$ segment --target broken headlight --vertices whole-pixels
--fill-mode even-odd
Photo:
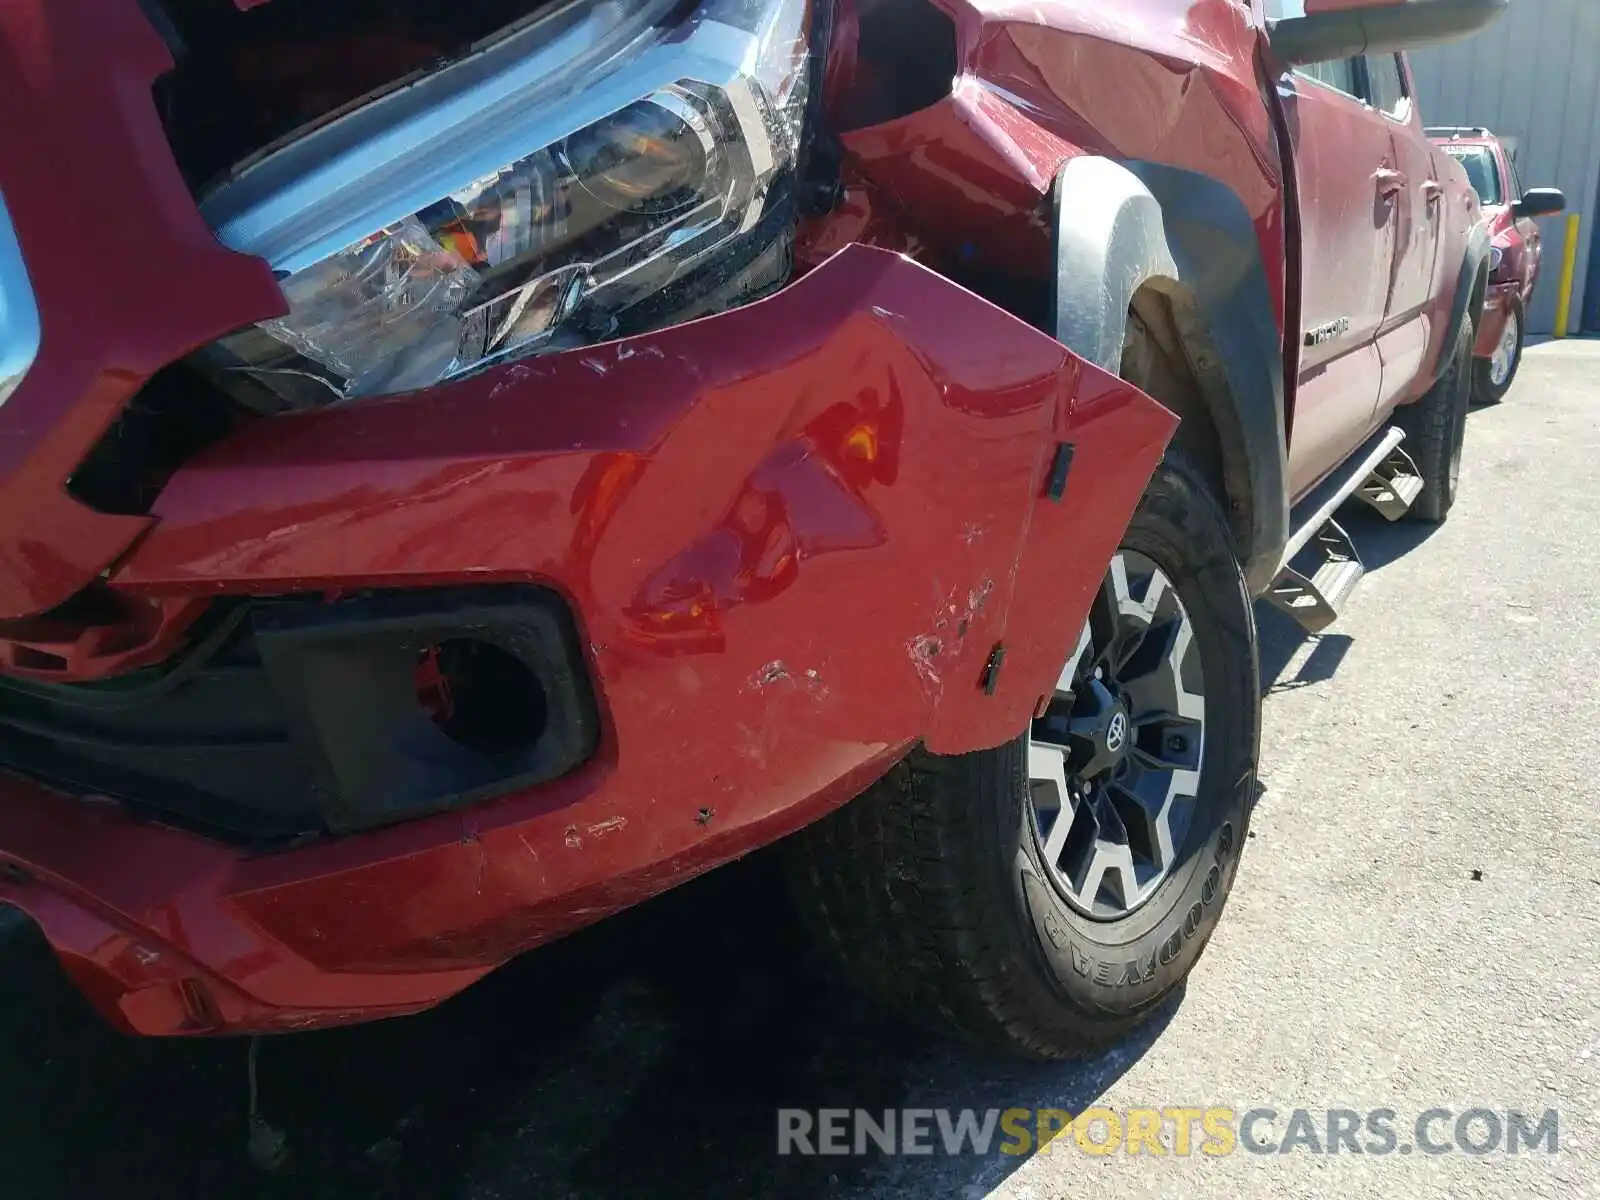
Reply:
[[[786,276],[793,223],[791,193],[806,101],[808,0],[705,0],[686,13],[680,0],[572,0],[551,13],[250,163],[204,201],[201,208],[225,245],[269,261],[289,302],[289,313],[224,339],[217,349],[226,366],[252,374],[292,403],[304,403],[308,378],[318,401],[417,389],[512,356],[594,342],[722,307],[776,286]]]

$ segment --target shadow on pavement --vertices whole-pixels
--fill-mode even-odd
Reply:
[[[10,1085],[0,1135],[11,1193],[41,1200],[60,1196],[419,1197],[809,1196],[875,1189],[946,1194],[993,1186],[1026,1158],[945,1156],[919,1158],[777,1156],[777,1108],[1022,1107],[1081,1111],[1159,1038],[1176,1002],[1134,1038],[1097,1057],[1065,1065],[1000,1064],[914,1030],[830,980],[811,959],[768,856],[756,856],[513,964],[431,1014],[346,1030],[265,1040],[258,1061],[262,1116],[287,1135],[290,1160],[274,1174],[248,1165],[246,1043],[241,1041],[152,1042],[124,1038],[108,1030],[77,996],[30,924],[0,943],[8,962],[0,980],[0,1076]]]
[[[1316,634],[1308,633],[1291,618],[1276,609],[1261,603],[1257,615],[1260,656],[1260,682],[1263,695],[1273,695],[1331,680],[1354,642],[1349,636],[1335,632]],[[1311,646],[1309,654],[1299,659],[1302,647]],[[1295,668],[1293,674],[1288,674],[1291,666]]]
[[[1264,694],[1273,694],[1331,680],[1353,643],[1336,625],[1332,631],[1316,634],[1307,633],[1291,618],[1264,601],[1256,605],[1260,660],[1260,685]],[[1353,502],[1343,506],[1335,517],[1352,539],[1369,574],[1378,572],[1393,562],[1417,549],[1439,528],[1435,525],[1405,519],[1391,523],[1363,503]],[[1355,602],[1360,603],[1361,586],[1354,592]]]

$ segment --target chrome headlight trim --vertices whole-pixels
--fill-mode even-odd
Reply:
[[[650,0],[623,17],[615,4],[592,5],[577,0],[425,78],[371,102],[253,163],[205,196],[200,209],[223,245],[263,259],[279,274],[294,274],[407,217],[456,189],[588,127],[664,86],[680,82],[701,83],[736,97],[757,67],[762,44],[759,35],[709,18],[668,30],[656,23],[676,6],[671,0]],[[754,105],[733,103],[747,146],[770,148],[773,136]],[[564,90],[576,68],[588,73],[580,91]]]

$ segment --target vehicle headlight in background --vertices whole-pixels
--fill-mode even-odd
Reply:
[[[302,403],[308,376],[320,401],[418,389],[506,358],[597,341],[686,317],[733,300],[747,299],[784,281],[793,229],[792,188],[807,101],[809,0],[705,0],[683,18],[679,0],[572,0],[551,14],[252,163],[205,199],[201,209],[225,245],[267,259],[279,276],[290,313],[222,340],[224,365],[249,372],[293,403]]]
[[[1505,252],[1503,248],[1499,246],[1491,246],[1490,255],[1490,259],[1491,277],[1495,275],[1499,274],[1505,257]]]

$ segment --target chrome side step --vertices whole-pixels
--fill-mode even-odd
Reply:
[[[1340,609],[1366,571],[1349,536],[1337,522],[1329,519],[1318,529],[1305,550],[1308,556],[1315,551],[1317,562],[1309,576],[1291,567],[1282,568],[1265,595],[1274,605],[1292,617],[1309,632],[1320,632],[1337,619]]]
[[[1366,570],[1347,532],[1334,519],[1334,513],[1349,498],[1358,497],[1393,522],[1408,512],[1424,485],[1411,458],[1400,447],[1405,432],[1393,427],[1381,431],[1295,508],[1292,534],[1285,549],[1284,564],[1266,593],[1266,598],[1310,632],[1319,632],[1331,624]]]
[[[1424,483],[1415,464],[1403,447],[1396,445],[1386,459],[1374,468],[1353,494],[1392,522],[1398,520],[1408,512],[1423,489]]]

